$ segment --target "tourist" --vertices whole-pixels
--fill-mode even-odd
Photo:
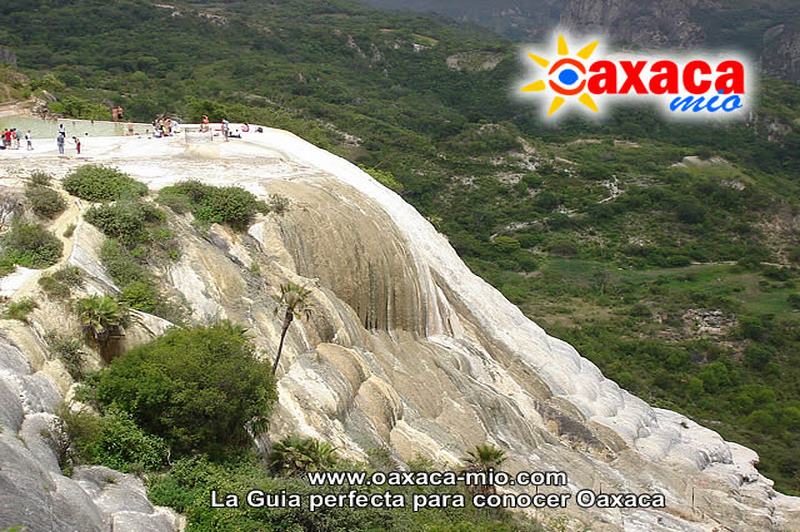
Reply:
[[[60,125],[59,123],[59,127],[58,131],[59,135],[65,136],[66,134],[65,126],[62,122]]]
[[[74,144],[75,142],[76,147],[77,155],[80,155],[81,153],[81,142],[79,138],[74,136],[73,139]]]
[[[12,128],[11,132],[12,134],[12,139],[11,137],[12,145],[12,149],[17,150],[19,149],[20,145],[20,141],[18,133],[16,128]]]
[[[229,134],[229,123],[227,119],[223,119],[222,122],[222,132],[224,139],[227,143],[228,140]]]
[[[25,138],[27,146],[27,151],[31,151],[33,150],[32,141],[32,137],[31,130],[28,130],[25,135]]]
[[[4,149],[10,149],[11,145],[12,133],[10,129],[5,129],[3,133],[3,145]]]
[[[207,132],[209,129],[209,119],[207,115],[203,115],[202,118],[201,126],[200,131],[203,132]]]
[[[59,133],[57,137],[57,143],[59,154],[60,155],[64,155],[65,151],[65,135]]]

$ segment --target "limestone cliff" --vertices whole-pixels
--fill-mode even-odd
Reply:
[[[623,390],[564,342],[549,336],[492,287],[470,272],[442,235],[402,199],[350,163],[285,132],[268,129],[228,143],[186,144],[183,139],[110,138],[87,141],[93,162],[115,165],[155,189],[191,177],[212,184],[236,184],[261,197],[280,192],[293,203],[285,216],[260,216],[243,236],[214,225],[208,233],[197,232],[187,214],[172,220],[182,246],[181,259],[158,273],[165,285],[191,307],[193,320],[205,324],[224,317],[248,326],[261,353],[274,353],[281,328],[272,297],[287,279],[312,288],[314,316],[291,328],[279,373],[279,404],[271,424],[274,437],[294,431],[330,441],[350,457],[363,458],[369,449],[386,446],[402,462],[422,455],[443,463],[455,463],[472,446],[489,440],[509,451],[508,470],[565,470],[571,489],[665,493],[669,506],[664,510],[582,510],[574,506],[565,512],[538,512],[542,521],[563,517],[594,530],[707,530],[723,526],[737,530],[795,530],[800,528],[800,500],[778,494],[755,468],[756,454],[673,412],[654,408]],[[43,299],[27,325],[3,321],[0,331],[0,393],[5,393],[0,412],[0,493],[4,507],[23,507],[49,517],[52,530],[98,529],[111,520],[133,518],[161,527],[177,526],[173,514],[146,505],[134,478],[112,484],[130,492],[134,507],[110,505],[102,473],[91,467],[68,479],[60,474],[49,447],[36,436],[62,395],[69,393],[70,379],[57,360],[48,360],[40,340],[43,330],[70,328],[63,309]],[[65,240],[68,262],[82,268],[92,280],[86,291],[115,291],[96,257],[103,237],[80,217],[87,205],[76,203],[54,224],[58,227],[77,221],[75,234]],[[0,164],[0,176],[19,176],[36,167],[63,174],[86,160],[56,159],[53,146],[31,158],[17,152]],[[0,280],[0,293],[15,298],[37,294],[35,271],[21,271]],[[159,333],[167,324],[145,314],[127,340],[133,344]],[[43,477],[43,482],[21,483],[25,475]],[[0,526],[10,521],[0,509]],[[18,184],[14,177],[7,177],[6,186]]]

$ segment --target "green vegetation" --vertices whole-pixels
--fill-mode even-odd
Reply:
[[[165,219],[165,214],[160,210],[149,204],[134,200],[120,200],[112,204],[105,204],[94,206],[88,210],[85,216],[86,221],[97,227],[108,237],[116,239],[121,243],[129,247],[134,247],[147,242],[153,239],[152,228],[160,225]]]
[[[82,380],[84,376],[83,367],[84,360],[86,355],[84,349],[82,341],[78,338],[60,336],[53,333],[48,333],[45,338],[50,351],[62,362],[72,378],[77,381]]]
[[[187,181],[172,186],[166,187],[159,192],[158,201],[179,214],[190,211],[199,222],[206,224],[226,224],[237,230],[245,230],[261,207],[255,196],[251,193],[239,187],[216,187],[193,181]]]
[[[99,296],[95,295],[80,299],[75,304],[75,310],[86,337],[100,346],[101,348],[105,348],[111,339],[120,336],[124,327],[129,320],[128,309],[110,296]]]
[[[277,354],[272,367],[272,373],[274,376],[279,365],[285,338],[291,324],[295,318],[310,318],[312,312],[310,299],[311,293],[309,289],[291,282],[281,286],[280,290],[280,294],[276,299],[277,306],[275,310],[276,314],[282,311],[284,315],[283,319],[280,339]]]
[[[793,414],[797,401],[800,314],[795,310],[800,252],[796,236],[800,162],[800,86],[775,80],[762,79],[757,114],[751,123],[720,125],[670,123],[648,108],[618,108],[602,124],[567,118],[556,127],[542,125],[537,110],[508,98],[509,89],[528,68],[519,64],[511,42],[420,16],[381,13],[339,0],[215,3],[227,22],[218,26],[200,14],[210,7],[203,3],[183,4],[178,11],[137,0],[59,4],[37,0],[7,0],[0,5],[0,28],[31,82],[15,81],[18,93],[46,89],[59,97],[52,110],[79,117],[96,117],[108,101],[124,105],[129,118],[146,122],[165,111],[195,122],[203,115],[287,129],[372,171],[377,167],[402,185],[402,195],[443,233],[470,267],[551,332],[573,343],[608,375],[655,405],[677,409],[760,453],[762,469],[782,492],[800,493],[800,474]],[[754,6],[707,19],[720,32],[706,32],[711,39],[728,38],[735,32],[755,36],[781,22],[779,11]],[[496,53],[500,61],[492,71],[447,69],[447,57],[464,51]],[[713,334],[698,331],[696,315],[720,310],[726,325]],[[193,212],[202,206],[179,194],[161,199],[177,212]],[[194,216],[223,221],[231,214],[206,207]],[[113,201],[123,194],[112,194],[92,201]],[[14,267],[3,254],[2,271]]]
[[[62,185],[67,192],[82,199],[94,202],[105,202],[139,197],[147,194],[147,187],[124,173],[112,168],[94,165],[84,165],[73,171],[64,178]]]
[[[303,479],[295,477],[281,478],[269,476],[258,458],[249,454],[218,463],[199,457],[187,458],[176,461],[168,473],[154,478],[150,484],[149,496],[154,503],[173,507],[187,516],[192,531],[233,530],[298,530],[331,531],[337,530],[364,531],[384,530],[389,531],[417,530],[479,532],[488,530],[500,532],[524,532],[545,530],[533,521],[508,511],[489,512],[476,509],[468,504],[466,508],[424,509],[418,512],[412,512],[410,501],[414,493],[463,493],[457,488],[415,488],[399,487],[391,491],[404,496],[408,502],[404,509],[357,509],[340,508],[320,509],[312,513],[304,508],[254,508],[244,505],[237,509],[211,509],[208,503],[210,490],[215,489],[221,494],[234,492],[244,501],[244,495],[253,488],[268,493],[279,493],[283,490],[306,498],[313,493],[319,493],[319,487],[312,487]],[[326,493],[346,494],[352,489],[362,493],[380,493],[386,488],[342,485],[326,487]],[[350,469],[360,466],[346,465]]]
[[[2,314],[3,319],[12,319],[24,322],[28,322],[28,315],[39,306],[30,298],[24,298],[17,301],[9,302]]]
[[[29,182],[31,185],[49,187],[52,182],[52,175],[42,171],[32,171],[29,177]]]
[[[366,172],[383,185],[397,193],[402,193],[404,190],[403,184],[396,179],[391,173],[377,168],[361,168]]]
[[[327,443],[313,438],[303,438],[295,435],[291,435],[274,444],[269,455],[270,469],[279,476],[303,476],[308,472],[333,470],[337,464],[337,458],[334,447]]]
[[[88,412],[71,412],[63,407],[59,413],[71,444],[67,452],[66,461],[61,468],[69,471],[73,465],[88,464],[98,464],[124,472],[140,472],[159,469],[166,464],[168,456],[168,448],[162,439],[146,433],[138,427],[129,414],[111,406],[101,417]]]
[[[31,182],[26,186],[25,193],[26,198],[30,204],[32,209],[36,215],[46,219],[54,219],[66,209],[66,202],[59,193],[55,190],[46,186],[35,184]]]
[[[14,265],[18,265],[30,268],[40,269],[48,267],[54,264],[60,259],[63,249],[63,243],[41,224],[16,221],[12,226],[11,229],[0,237],[0,270],[11,271]]]
[[[64,300],[69,299],[72,293],[72,289],[82,287],[84,281],[82,272],[78,267],[72,266],[66,266],[50,274],[43,275],[39,278],[38,283],[42,290],[51,298]]]
[[[253,346],[246,338],[242,329],[227,322],[215,326],[190,329],[173,329],[147,345],[133,350],[117,358],[97,377],[96,398],[103,409],[115,405],[129,413],[144,430],[165,439],[176,457],[198,452],[221,455],[231,448],[248,446],[250,439],[245,427],[249,424],[254,430],[262,429],[276,399],[275,385],[268,364],[256,360]]]

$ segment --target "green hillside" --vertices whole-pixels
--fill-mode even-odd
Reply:
[[[150,121],[157,114],[170,111],[192,122],[202,115],[285,128],[346,157],[388,180],[447,237],[466,262],[551,333],[570,341],[609,376],[654,405],[679,411],[760,453],[762,470],[785,492],[800,494],[800,322],[800,86],[769,79],[762,82],[759,110],[750,123],[718,127],[665,123],[648,109],[620,109],[603,125],[569,119],[557,128],[540,123],[537,110],[510,100],[511,84],[523,71],[512,44],[492,35],[420,16],[389,14],[338,1],[298,1],[151,4],[143,1],[82,1],[7,0],[0,5],[0,44],[13,49],[34,93],[44,88],[59,97],[50,110],[71,116],[107,119],[109,104],[123,104],[132,120]],[[466,53],[465,69],[448,68],[447,57]],[[500,62],[493,68],[482,70],[488,56]]]

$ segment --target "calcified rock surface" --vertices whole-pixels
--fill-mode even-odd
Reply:
[[[653,408],[604,377],[595,366],[562,341],[551,337],[463,264],[444,237],[408,204],[351,164],[283,131],[269,130],[227,143],[187,144],[181,139],[112,138],[87,140],[84,159],[57,159],[54,146],[32,157],[17,152],[0,164],[3,175],[21,176],[31,169],[45,168],[60,175],[87,161],[115,165],[155,189],[190,178],[218,185],[236,184],[262,197],[279,192],[293,201],[287,215],[259,217],[244,236],[215,225],[206,233],[197,232],[186,215],[171,220],[182,246],[181,259],[157,273],[174,298],[185,301],[198,324],[226,318],[246,325],[266,357],[275,352],[281,325],[272,297],[287,279],[313,287],[314,316],[291,327],[279,374],[280,402],[272,423],[274,437],[294,431],[328,440],[349,456],[362,459],[371,448],[388,447],[401,462],[422,456],[453,465],[471,447],[489,440],[509,451],[508,470],[565,470],[570,477],[569,489],[666,493],[666,510],[559,510],[537,512],[541,521],[563,518],[595,530],[708,530],[723,525],[736,530],[795,530],[800,528],[800,501],[775,492],[754,467],[757,455],[674,412]],[[79,221],[74,236],[67,240],[68,261],[86,270],[92,281],[86,290],[114,292],[113,283],[103,272],[96,255],[103,238],[79,217],[85,205],[76,204],[55,224]],[[3,442],[21,430],[19,421],[48,414],[70,383],[63,370],[44,370],[41,363],[27,372],[61,384],[38,401],[16,406],[14,422],[1,417]],[[69,328],[53,303],[45,303],[31,315],[32,327],[14,326],[42,331]],[[16,298],[34,290],[37,273],[23,272],[23,279],[0,280],[0,289]],[[5,333],[3,352],[24,353],[30,359],[46,359],[36,338],[24,344]],[[167,324],[147,316],[128,341],[135,343],[161,332]],[[87,513],[98,507],[93,489],[84,489]],[[6,486],[5,465],[15,457],[0,450],[0,477]],[[161,510],[141,507],[139,514],[161,519]],[[18,453],[31,455],[38,451],[17,442]],[[6,370],[0,377],[4,383],[16,380]],[[42,513],[52,501],[41,497]],[[61,363],[50,360],[44,366],[58,368]],[[0,509],[0,524],[8,522]],[[13,491],[12,502],[23,496]],[[33,498],[34,486],[24,496]]]

